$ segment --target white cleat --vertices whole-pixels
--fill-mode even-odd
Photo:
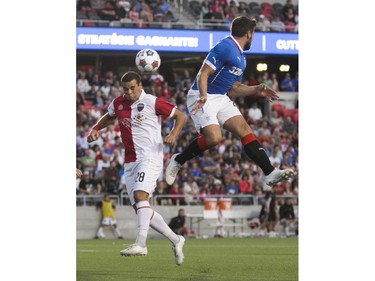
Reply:
[[[165,178],[166,181],[168,185],[172,185],[173,184],[180,169],[182,165],[181,165],[174,160],[175,158],[179,153],[173,155],[172,156],[166,169]]]
[[[274,186],[276,184],[280,182],[288,179],[294,175],[294,171],[292,169],[288,169],[282,170],[275,168],[270,174],[265,177],[265,183],[270,186]]]
[[[172,246],[172,249],[175,257],[175,261],[177,265],[181,265],[182,264],[184,259],[183,248],[185,242],[185,238],[182,236],[178,235],[179,239],[180,239],[178,243],[177,244]]]
[[[134,244],[132,244],[127,248],[121,251],[120,250],[120,255],[125,256],[146,256],[147,254],[147,249],[146,247],[142,247],[138,245]]]

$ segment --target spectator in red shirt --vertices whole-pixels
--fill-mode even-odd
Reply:
[[[239,182],[239,190],[241,194],[252,194],[253,192],[253,180],[252,176],[251,179],[248,174],[244,174]]]

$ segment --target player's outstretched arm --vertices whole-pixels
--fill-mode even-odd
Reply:
[[[175,142],[177,138],[180,134],[184,125],[185,125],[186,121],[186,117],[184,113],[178,109],[176,109],[174,114],[172,118],[175,120],[174,125],[169,134],[164,138],[164,142],[167,144],[175,144]]]
[[[239,82],[235,82],[232,87],[228,92],[229,95],[233,97],[238,97],[255,95],[259,95],[265,98],[269,101],[272,102],[278,99],[279,99],[279,97],[275,91],[269,87],[264,84],[263,83],[255,86],[250,86],[243,84]]]
[[[103,115],[93,127],[90,132],[87,138],[87,141],[90,143],[98,139],[99,137],[99,131],[104,128],[105,128],[111,124],[113,124],[116,117],[111,117],[108,112],[107,113]]]

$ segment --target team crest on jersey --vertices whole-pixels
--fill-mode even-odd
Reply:
[[[122,110],[123,109],[123,105],[121,103],[118,107],[118,110]]]
[[[145,106],[143,103],[139,103],[137,106],[137,109],[139,112],[143,110]]]

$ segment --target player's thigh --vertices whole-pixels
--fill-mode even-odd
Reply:
[[[196,130],[201,134],[201,129],[211,125],[220,125],[217,118],[217,114],[219,110],[220,100],[219,101],[221,95],[208,95],[207,100],[204,106],[195,113],[193,114],[191,111],[199,97],[199,91],[189,90],[187,97],[187,106],[191,117],[194,123]]]
[[[127,190],[131,205],[135,204],[134,195],[134,191],[139,190],[145,191],[151,197],[156,187],[156,183],[162,171],[163,167],[163,162],[159,160],[152,159],[148,159],[137,162],[129,163],[125,164],[125,182]]]
[[[226,120],[224,124],[223,125],[224,129],[225,129],[233,134],[239,138],[241,138],[253,132],[252,131],[252,130],[242,115],[235,115]]]

